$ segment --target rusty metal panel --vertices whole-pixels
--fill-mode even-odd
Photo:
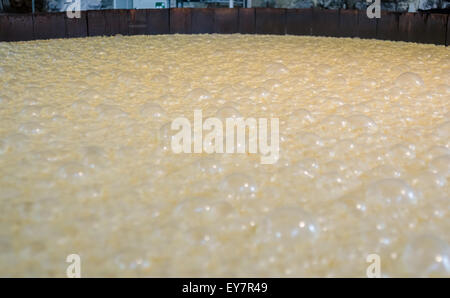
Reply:
[[[170,32],[169,15],[169,9],[151,9],[147,10],[147,33],[150,34],[169,34]]]
[[[354,37],[358,36],[358,10],[340,10],[339,15],[339,29],[340,37]]]
[[[209,33],[213,33],[214,31],[214,9],[208,8],[197,8],[192,10],[191,15],[191,29],[193,34]]]
[[[114,35],[118,34],[127,35],[128,33],[128,11],[126,10],[104,10],[105,28],[104,36],[105,35]]]
[[[33,16],[34,34],[34,39],[42,39],[63,38],[66,36],[65,19],[65,13],[37,13]]]
[[[189,34],[192,32],[191,29],[191,9],[189,8],[172,8],[170,11],[170,33]]]
[[[146,10],[142,9],[131,9],[133,10],[129,10],[128,19],[128,33],[131,35],[139,35],[146,34],[148,30],[147,29],[147,14]]]
[[[218,8],[214,10],[215,15],[214,18],[214,32],[217,33],[228,34],[237,33],[239,28],[238,17],[238,9],[222,8]]]
[[[447,24],[447,31],[446,42],[446,46],[449,46],[450,44],[450,17],[448,17]]]
[[[332,10],[317,8],[313,8],[313,18],[312,29],[313,35],[318,36],[326,36],[339,37],[339,10]]]
[[[87,13],[84,11],[80,11],[80,18],[68,18],[66,14],[65,20],[66,26],[66,37],[84,37],[88,36],[87,19]]]
[[[286,33],[294,35],[312,35],[312,9],[287,9],[286,12]]]
[[[244,34],[254,34],[255,32],[255,8],[239,8],[239,18],[238,22],[239,26],[239,33]]]
[[[0,41],[26,41],[34,39],[33,32],[33,19],[31,14],[22,14],[18,15],[0,15]]]
[[[442,14],[429,14],[426,23],[426,28],[424,37],[423,42],[436,44],[441,45],[446,45],[447,25],[447,19],[448,15]]]
[[[88,28],[88,32],[89,36],[101,36],[108,35],[106,27],[106,20],[105,16],[104,11],[98,10],[91,10],[87,12]]]
[[[389,12],[385,11],[381,11],[381,18],[377,19],[377,39],[386,40],[396,41],[401,39],[399,36],[399,14],[397,13]]]
[[[426,15],[418,13],[405,13],[400,15],[399,22],[399,31],[400,39],[404,41],[413,42],[423,42],[424,37],[426,33]]]
[[[256,20],[255,25],[257,34],[275,34],[282,35],[286,33],[286,9],[270,8],[256,8]]]
[[[357,37],[369,39],[373,39],[376,38],[377,22],[376,18],[372,18],[372,19],[368,18],[367,13],[366,15],[366,10],[360,10],[358,14],[358,32]]]

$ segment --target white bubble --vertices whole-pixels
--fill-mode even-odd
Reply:
[[[366,130],[370,132],[375,132],[378,128],[376,124],[370,117],[364,115],[358,114],[360,115],[354,115],[347,118],[348,124],[349,122],[349,127],[354,130],[366,131]]]
[[[228,118],[238,118],[242,117],[242,116],[238,110],[231,106],[227,105],[218,109],[215,116],[223,121]]]
[[[39,135],[44,133],[45,131],[44,127],[37,122],[33,122],[29,121],[31,122],[22,123],[19,127],[19,130],[20,132],[25,134],[26,135]]]
[[[318,224],[312,215],[300,208],[296,207],[281,207],[283,208],[276,209],[267,215],[260,229],[263,239],[266,239],[270,241],[290,241],[294,240],[302,242],[309,242],[317,239],[320,233],[320,229]]]
[[[450,155],[443,155],[433,159],[429,164],[429,169],[434,173],[441,175],[446,178],[450,176]]]
[[[391,178],[389,179],[383,179],[373,183],[367,188],[366,193],[366,198],[368,203],[374,205],[378,205],[387,206],[399,204],[414,204],[418,202],[418,197],[416,193],[412,187],[407,184],[404,180],[396,178]]]
[[[60,167],[58,171],[58,176],[64,179],[70,180],[73,181],[78,181],[82,179],[86,178],[87,172],[86,174],[86,169],[81,164],[74,162],[69,162]]]
[[[269,75],[281,75],[289,73],[289,71],[287,67],[284,64],[276,62],[269,65],[268,66],[266,72]]]
[[[212,97],[210,93],[206,90],[202,88],[196,88],[189,92],[186,97],[187,102],[199,103],[207,101],[211,99]]]
[[[249,176],[245,174],[241,173],[233,173],[226,177],[220,182],[219,187],[219,191],[223,194],[228,198],[233,199],[250,198],[254,197],[254,196],[257,191],[257,186],[253,179]]]
[[[435,236],[426,233],[425,235],[417,236],[410,240],[402,253],[402,263],[407,273],[412,276],[421,277],[427,277],[450,276],[450,249],[448,244]]]
[[[166,117],[166,113],[164,109],[158,104],[154,103],[147,103],[143,105],[142,105],[140,109],[140,116],[148,118],[152,120],[154,119],[157,120],[162,119]]]
[[[406,88],[423,86],[424,84],[423,79],[418,74],[411,72],[405,72],[400,75],[396,78],[395,83],[398,87],[406,87]]]

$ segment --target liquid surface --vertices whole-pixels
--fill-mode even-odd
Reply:
[[[66,276],[68,254],[81,255],[81,276],[366,276],[368,254],[380,255],[382,276],[450,276],[450,50],[439,46],[364,40],[283,36],[202,35],[192,36],[171,35],[73,39],[0,44],[0,276]],[[258,154],[174,154],[170,149],[170,122],[180,115],[192,119],[194,109],[202,109],[204,117],[278,117],[280,121],[280,159],[275,165],[261,165]]]

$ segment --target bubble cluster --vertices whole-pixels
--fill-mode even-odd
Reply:
[[[204,277],[365,276],[368,254],[380,255],[382,276],[429,276],[450,277],[449,229],[450,207],[450,57],[448,49],[440,46],[367,40],[289,36],[227,35],[161,35],[157,36],[124,36],[50,40],[0,44],[0,276],[65,276],[65,259],[68,253],[78,253],[82,259],[82,276],[200,276]],[[203,153],[175,154],[170,147],[176,131],[171,129],[171,121],[182,116],[193,122],[194,110],[202,110],[203,118],[279,118],[280,159],[273,165],[261,164],[259,154]],[[235,146],[244,149],[241,139]]]

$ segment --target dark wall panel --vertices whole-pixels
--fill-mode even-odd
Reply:
[[[98,10],[93,10],[91,11],[87,11],[88,28],[88,32],[89,36],[101,36],[108,35],[106,27],[106,20],[104,11]]]
[[[340,10],[339,15],[339,36],[342,37],[357,37],[358,35],[358,10]]]
[[[129,34],[128,25],[128,11],[126,10],[105,10],[104,12],[105,24],[105,35],[117,35],[115,34],[127,35]]]
[[[253,8],[239,8],[239,22],[238,20],[239,26],[239,33],[244,34],[254,34],[255,32],[255,9]]]
[[[391,40],[393,41],[400,40],[399,33],[399,14],[394,13],[390,12],[382,11],[381,14],[381,18],[377,19],[377,39],[386,40]]]
[[[358,32],[357,37],[368,39],[372,39],[376,38],[377,23],[377,19],[375,18],[370,19],[367,17],[366,10],[360,10],[358,14]]]
[[[312,29],[313,35],[320,36],[326,36],[339,37],[339,10],[330,10],[326,9],[314,8],[313,11],[313,22]]]
[[[408,13],[404,13],[399,18],[399,31],[400,39],[404,41],[413,42],[422,42],[426,33],[426,15],[422,14]]]
[[[208,8],[196,8],[191,11],[191,29],[193,34],[209,33],[213,33],[214,31],[214,9]]]
[[[169,9],[151,9],[147,10],[147,33],[150,34],[169,34],[170,32],[169,15]]]
[[[23,14],[19,15],[0,15],[0,41],[22,41],[31,40],[34,38],[33,33],[33,19],[31,14]]]
[[[447,25],[447,29],[446,44],[447,46],[450,45],[450,18],[448,15]]]
[[[129,10],[128,17],[128,33],[131,35],[141,35],[146,34],[148,30],[147,27],[147,15],[146,10],[138,9],[131,9],[133,10]]]
[[[174,8],[172,9],[119,10],[102,10],[81,12],[81,18],[70,18],[64,13],[10,14],[0,14],[0,41],[15,41],[54,38],[137,34],[200,33],[283,34],[371,38],[446,45],[450,44],[450,24],[448,14],[402,13],[382,12],[382,17],[378,19],[369,19],[364,10],[284,9],[262,8],[206,9]]]
[[[446,37],[447,31],[446,27],[447,25],[447,19],[448,15],[440,14],[429,14],[427,20],[426,24],[425,37],[423,42],[437,44],[441,45],[445,45],[446,41]]]
[[[236,9],[222,8],[218,8],[214,10],[215,15],[214,18],[214,33],[228,34],[237,33],[239,28],[238,17],[238,10]]]
[[[187,8],[172,8],[170,11],[170,33],[189,34],[191,33],[191,9]]]
[[[80,14],[80,18],[68,18],[67,15],[65,16],[66,28],[66,37],[72,38],[73,37],[84,37],[88,36],[87,19],[87,14],[85,11],[81,11]]]
[[[286,33],[294,35],[312,35],[312,9],[288,9],[286,12]]]
[[[34,15],[34,22],[33,20],[34,28],[34,39],[39,39],[64,38],[66,36],[65,17],[65,13],[39,13]]]
[[[256,28],[256,34],[274,34],[281,35],[286,33],[286,9],[268,8],[256,8],[256,20],[255,24]]]

